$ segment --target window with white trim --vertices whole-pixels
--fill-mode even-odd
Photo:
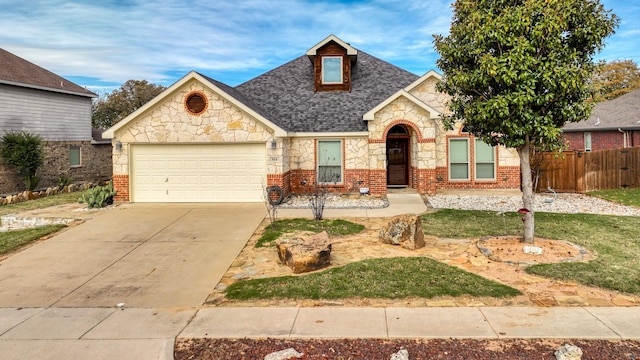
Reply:
[[[458,138],[456,139],[449,139],[449,180],[469,180],[469,147],[468,138]]]
[[[496,177],[495,172],[495,148],[487,144],[480,139],[475,139],[475,176],[476,180],[495,180]]]
[[[70,167],[80,167],[81,165],[81,150],[79,146],[70,146],[69,151],[69,155]]]
[[[584,145],[585,151],[591,151],[592,149],[592,145],[591,132],[584,132]]]
[[[342,142],[339,140],[318,140],[317,153],[318,160],[317,179],[317,183],[342,183],[342,166],[343,162],[342,155]]]
[[[326,56],[322,58],[322,84],[343,84],[342,62],[343,58],[340,56]]]

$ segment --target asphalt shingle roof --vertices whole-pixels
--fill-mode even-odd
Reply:
[[[47,89],[53,91],[76,94],[83,96],[94,97],[98,95],[49,71],[15,55],[5,50],[0,48],[0,83],[10,84],[18,86],[33,87]]]
[[[594,108],[591,116],[586,120],[574,123],[568,123],[563,128],[564,131],[590,131],[618,129],[627,130],[631,130],[640,129],[640,89],[636,89],[624,95],[609,101],[598,103]]]
[[[197,73],[206,79],[226,93],[242,103],[249,108],[262,116],[267,119],[272,120],[272,116],[264,109],[253,103],[254,102],[236,89],[228,85],[207,76],[200,73]]]
[[[234,98],[238,93],[250,101],[248,105],[262,109],[261,114],[287,131],[302,132],[358,132],[367,131],[367,125],[362,116],[377,105],[419,78],[418,76],[359,50],[357,60],[352,69],[352,91],[348,91],[314,92],[314,76],[313,65],[306,55],[297,58],[277,68],[235,87],[236,94],[230,93]]]

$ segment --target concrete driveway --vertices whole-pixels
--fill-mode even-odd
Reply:
[[[112,209],[96,212],[92,218],[77,226],[72,227],[50,239],[36,244],[0,262],[0,308],[23,307],[74,307],[78,308],[111,307],[124,302],[127,307],[148,308],[190,307],[201,305],[263,219],[266,212],[263,204],[244,204],[125,204]]]

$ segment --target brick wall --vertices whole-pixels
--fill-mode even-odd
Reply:
[[[59,177],[64,176],[71,178],[74,183],[96,183],[109,179],[112,173],[111,144],[92,145],[89,141],[65,141],[61,142],[44,142],[45,158],[44,163],[36,174],[40,179],[37,189],[56,186]],[[14,193],[25,190],[25,186],[21,177],[17,174],[15,169],[0,163],[0,194]],[[70,167],[69,150],[71,146],[79,146],[81,154],[81,167]]]
[[[417,189],[418,193],[430,194],[434,194],[436,191],[436,186],[437,182],[436,177],[436,169],[414,169],[413,166],[411,170],[412,176],[412,186],[410,187]]]
[[[632,131],[631,133],[629,146],[636,147],[640,147],[640,130],[638,131]]]
[[[599,131],[591,132],[591,140],[592,146],[591,151],[607,150],[614,149],[624,148],[624,133],[615,130],[613,131]],[[568,132],[563,134],[564,135],[565,143],[569,145],[567,150],[571,151],[576,150],[581,151],[585,150],[584,143],[584,132]],[[627,140],[627,147],[633,147],[640,146],[640,131],[630,131]]]
[[[129,175],[113,175],[113,186],[117,193],[113,201],[120,202],[126,202],[130,201],[129,186]]]
[[[370,183],[369,187],[371,195],[377,195],[386,194],[387,192],[386,170],[370,170]]]
[[[415,189],[420,193],[433,194],[442,189],[520,189],[520,168],[516,166],[502,166],[497,169],[496,181],[448,181],[448,171],[446,167],[439,167],[435,169],[418,169],[411,167],[410,172],[410,182],[408,186]],[[326,187],[329,192],[340,193],[350,193],[359,192],[359,188],[365,187],[369,189],[371,194],[380,195],[387,193],[386,170],[347,170],[345,172],[345,184],[328,184]],[[285,189],[285,195],[312,193],[315,189],[315,170],[292,170],[284,175],[268,175],[268,185],[277,185]]]
[[[0,195],[15,193],[25,189],[24,183],[21,177],[14,168],[4,164],[2,159],[0,159]]]
[[[568,146],[568,150],[584,150],[584,133],[580,132],[567,132],[563,134],[565,144]]]
[[[516,166],[502,166],[497,168],[496,180],[492,181],[448,181],[448,169],[445,167],[440,167],[436,168],[436,182],[435,186],[436,190],[455,189],[520,189],[520,168]]]
[[[326,187],[329,192],[340,193],[358,193],[360,188],[369,188],[371,194],[386,194],[386,170],[346,169],[344,172],[345,181],[340,184],[326,184]],[[315,170],[291,170],[289,173],[289,188],[291,193],[298,194],[311,193],[315,190],[316,176]]]

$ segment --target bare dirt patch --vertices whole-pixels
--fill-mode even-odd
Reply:
[[[497,237],[487,237],[480,239],[477,243],[477,247],[485,256],[494,261],[503,262],[515,265],[525,266],[534,264],[567,262],[580,261],[587,261],[591,260],[595,257],[593,253],[577,245],[567,241],[536,238],[532,244],[523,243],[521,237],[511,236],[499,236]]]

